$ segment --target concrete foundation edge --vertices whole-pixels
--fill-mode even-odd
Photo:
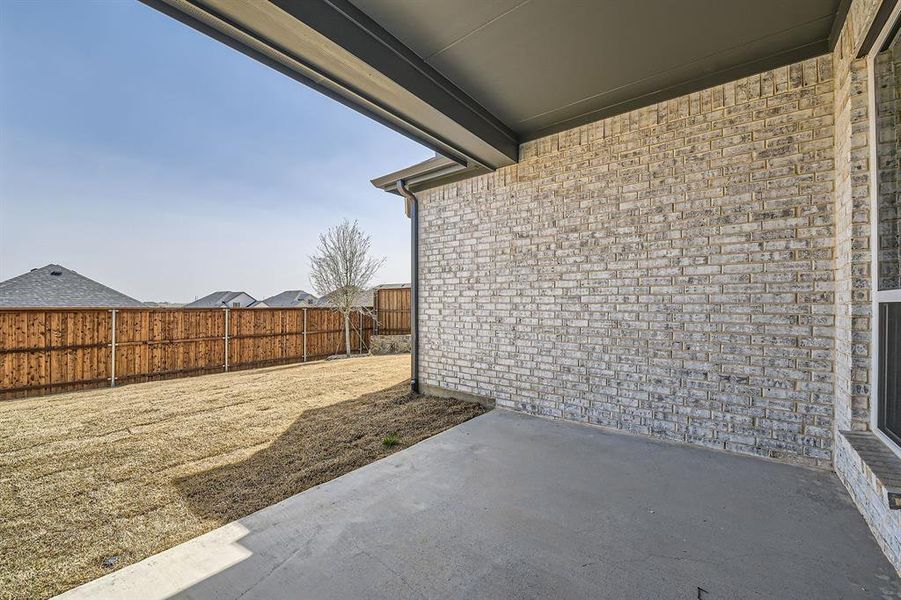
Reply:
[[[495,408],[495,400],[491,398],[458,391],[450,390],[436,386],[420,383],[420,392],[425,395],[436,396],[436,397],[454,399],[463,401],[476,403],[486,408],[491,409]]]

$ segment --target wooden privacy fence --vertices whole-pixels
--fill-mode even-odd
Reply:
[[[373,299],[375,311],[377,315],[376,333],[384,335],[392,335],[411,334],[411,290],[409,286],[399,288],[377,288]]]
[[[139,308],[115,309],[0,309],[0,399],[42,395],[59,392],[314,360],[344,352],[344,327],[341,315],[326,308],[172,309]],[[374,319],[359,311],[352,318],[351,343],[354,352],[366,351],[374,327]]]

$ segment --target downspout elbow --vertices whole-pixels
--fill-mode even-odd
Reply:
[[[406,187],[406,183],[402,180],[398,180],[395,187],[398,193],[404,198],[405,206],[405,213],[408,218],[411,218],[413,205],[417,200],[416,196]]]

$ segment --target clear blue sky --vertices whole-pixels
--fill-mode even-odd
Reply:
[[[134,0],[51,2],[0,0],[0,281],[47,263],[61,264],[142,300],[188,301],[217,289],[244,290],[259,298],[287,289],[309,289],[308,260],[320,232],[344,218],[356,219],[372,237],[374,254],[388,258],[377,282],[409,281],[409,225],[399,198],[375,190],[368,180],[430,157],[432,151]]]

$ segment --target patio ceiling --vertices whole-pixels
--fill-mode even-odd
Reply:
[[[272,0],[250,3],[233,0],[142,0],[148,4],[420,141],[463,167],[457,176],[499,168],[518,161],[518,143],[720,83],[829,52],[847,10],[848,0],[646,0],[630,2],[615,0],[439,0],[408,2],[393,0]]]
[[[838,7],[838,0],[645,0],[641,1],[601,0],[431,0],[427,2],[399,2],[395,0],[352,0],[354,4],[524,139],[528,140],[675,95],[828,52],[828,40]]]

